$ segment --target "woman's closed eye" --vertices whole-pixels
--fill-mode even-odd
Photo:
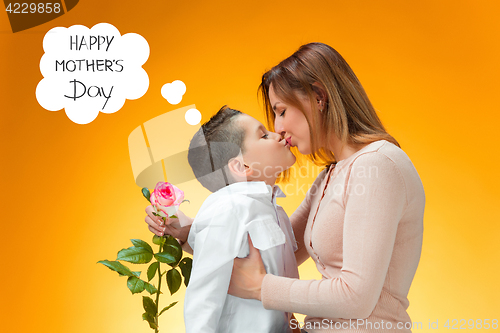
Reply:
[[[284,109],[279,115],[280,117],[284,116],[286,109]]]
[[[262,138],[267,139],[269,135],[267,133],[265,134],[260,138]]]

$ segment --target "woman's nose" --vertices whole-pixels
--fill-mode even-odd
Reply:
[[[282,121],[278,118],[275,118],[274,127],[275,132],[281,135],[284,135],[285,131],[283,127]]]

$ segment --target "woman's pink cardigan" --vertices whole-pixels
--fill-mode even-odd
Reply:
[[[296,254],[299,265],[310,256],[323,276],[323,280],[298,280],[267,274],[263,280],[261,297],[264,308],[307,314],[305,329],[309,332],[361,332],[386,331],[390,324],[393,332],[408,332],[410,318],[406,311],[409,305],[407,295],[419,261],[422,243],[425,194],[419,175],[407,155],[394,144],[382,140],[371,143],[346,159],[338,162],[336,166],[320,173],[303,202],[290,218],[299,247]]]

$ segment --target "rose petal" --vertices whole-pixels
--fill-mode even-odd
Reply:
[[[174,206],[178,206],[184,199],[184,192],[175,186],[167,182],[158,182],[155,187],[154,191],[151,195],[151,203],[155,205],[166,207]]]
[[[173,203],[174,205],[174,200],[171,198],[167,198],[161,197],[157,199],[158,204],[159,204],[166,207],[171,206]]]
[[[173,215],[176,215],[178,210],[178,206],[169,206],[171,207],[166,207],[166,213],[167,213],[169,217]]]
[[[166,216],[170,217],[171,215],[175,215],[177,214],[178,206],[172,206],[166,207],[162,206],[158,206],[159,212],[160,215],[166,217]]]
[[[180,205],[180,204],[184,199],[184,192],[175,186],[173,186],[175,194],[175,200],[174,205]]]

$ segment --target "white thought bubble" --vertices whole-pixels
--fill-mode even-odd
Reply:
[[[110,24],[100,23],[90,29],[81,25],[75,25],[68,28],[56,27],[47,32],[43,41],[44,54],[40,61],[40,69],[44,78],[40,81],[36,89],[36,98],[41,106],[50,111],[57,111],[64,108],[69,119],[78,124],[87,124],[91,122],[98,116],[99,112],[108,113],[113,113],[121,109],[127,99],[131,100],[141,98],[149,88],[149,78],[142,66],[148,59],[150,51],[147,41],[140,35],[133,33],[128,33],[122,36],[116,27]]]
[[[200,112],[197,109],[193,108],[191,109],[189,109],[185,114],[185,119],[188,124],[193,126],[199,124],[199,123],[201,120],[202,116]]]
[[[181,102],[182,98],[186,91],[186,86],[183,82],[179,80],[176,80],[171,83],[168,83],[162,86],[161,91],[162,96],[171,104],[175,105]]]

